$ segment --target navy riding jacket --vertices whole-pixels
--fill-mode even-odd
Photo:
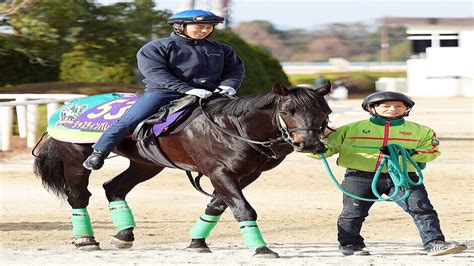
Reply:
[[[202,40],[195,40],[186,38],[172,33],[169,37],[158,39],[145,44],[137,53],[138,68],[145,78],[143,81],[146,85],[146,89],[167,89],[183,93],[192,89],[198,88],[211,90],[213,88],[204,88],[200,82],[205,80],[213,84],[229,86],[237,90],[240,86],[244,75],[244,68],[243,61],[238,57],[233,49],[227,45],[214,41],[206,39]]]

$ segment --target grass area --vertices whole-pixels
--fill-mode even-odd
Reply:
[[[299,84],[313,84],[315,80],[321,75],[332,82],[343,79],[346,80],[350,90],[356,93],[369,93],[375,91],[375,83],[379,78],[384,77],[406,77],[406,72],[402,71],[400,72],[324,72],[311,74],[291,75],[289,77],[290,82],[294,85]]]

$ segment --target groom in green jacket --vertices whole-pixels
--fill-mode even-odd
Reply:
[[[411,157],[423,169],[426,163],[434,160],[440,155],[439,142],[434,131],[427,127],[404,119],[409,113],[415,104],[411,98],[401,93],[387,91],[374,93],[363,99],[362,108],[371,114],[370,119],[356,122],[343,126],[325,136],[325,144],[327,148],[323,154],[326,158],[339,153],[337,164],[347,169],[341,186],[351,194],[367,198],[376,198],[371,189],[372,179],[385,154],[389,155],[388,144],[398,144],[407,150]],[[428,255],[435,256],[458,253],[466,249],[466,245],[455,242],[446,242],[440,227],[438,216],[430,202],[425,186],[411,186],[411,192],[408,198],[397,202],[402,209],[411,215],[419,232],[424,249]],[[373,202],[359,200],[343,194],[343,209],[337,222],[339,247],[340,252],[344,255],[371,255],[360,233],[364,221],[368,214]],[[379,177],[377,184],[377,190],[390,196],[394,191],[394,185],[385,167]],[[410,178],[416,182],[418,177],[413,166],[409,165],[408,170]],[[316,159],[320,159],[320,154],[310,154],[309,156]],[[402,197],[405,193],[400,191],[398,197]]]

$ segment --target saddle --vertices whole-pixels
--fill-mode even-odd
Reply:
[[[174,164],[162,151],[155,137],[161,135],[161,136],[174,134],[179,132],[201,113],[198,107],[198,98],[194,96],[189,95],[177,100],[172,101],[158,110],[158,112],[139,123],[132,135],[132,140],[136,140],[136,145],[139,153],[142,157],[154,163],[162,166],[184,170],[186,173],[190,182],[195,189],[206,196],[212,197],[212,195],[204,191],[200,184],[200,180],[203,174],[199,173],[194,177],[190,171],[181,168]]]
[[[199,108],[196,108],[198,105],[197,97],[190,95],[189,95],[173,101],[159,109],[156,113],[139,123],[132,135],[132,140],[136,141],[139,154],[146,159],[156,164],[167,167],[181,169],[168,159],[166,155],[162,151],[154,137],[174,134],[179,132],[191,122],[196,117],[200,114]]]

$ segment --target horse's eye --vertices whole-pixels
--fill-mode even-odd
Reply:
[[[284,111],[280,111],[280,115],[284,116],[288,116],[289,114],[289,112]]]

